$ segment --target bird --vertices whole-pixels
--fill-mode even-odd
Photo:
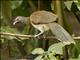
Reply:
[[[43,10],[39,11],[36,11],[32,13],[29,17],[19,16],[17,16],[14,20],[13,25],[14,25],[19,22],[25,23],[26,25],[30,24],[35,28],[41,32],[39,33],[34,35],[34,37],[37,37],[44,33],[46,31],[51,30],[51,32],[55,35],[56,39],[57,39],[63,43],[67,45],[71,44],[71,43],[75,44],[75,42],[71,35],[58,23],[55,21],[58,21],[59,17],[55,14],[51,12]]]

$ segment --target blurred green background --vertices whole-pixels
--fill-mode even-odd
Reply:
[[[1,22],[0,27],[1,25],[0,30],[0,32],[8,33],[17,34],[24,34],[29,35],[27,34],[33,35],[38,33],[40,31],[38,31],[30,25],[26,26],[25,24],[21,24],[14,26],[12,25],[14,24],[12,24],[15,18],[15,17],[20,16],[30,16],[32,12],[40,10],[43,10],[50,11],[56,14],[60,17],[60,20],[57,22],[60,24],[72,35],[76,36],[80,36],[80,0],[59,0],[61,1],[55,0],[1,0],[0,3],[0,24]],[[1,56],[0,58],[3,60],[4,60],[10,57],[11,59],[11,57],[15,58],[19,57],[23,57],[31,54],[32,50],[38,47],[43,48],[45,50],[47,50],[50,45],[55,43],[59,41],[55,40],[51,39],[52,40],[46,39],[35,39],[37,38],[25,39],[21,40],[16,37],[1,35],[0,40],[0,46]],[[78,58],[80,55],[80,38],[79,40],[77,39],[75,40],[77,44],[74,46],[70,46],[69,51],[69,58],[73,58],[71,57]],[[50,31],[48,33],[46,32],[43,34],[47,36],[48,35],[52,35],[52,34]]]

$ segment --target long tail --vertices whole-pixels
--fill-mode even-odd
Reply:
[[[74,40],[68,32],[61,26],[57,23],[50,23],[49,25],[50,29],[54,35],[55,35],[57,39],[67,45],[71,44],[71,43],[75,44],[75,41]]]

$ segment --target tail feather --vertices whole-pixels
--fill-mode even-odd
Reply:
[[[50,23],[49,25],[50,29],[54,35],[55,35],[57,39],[65,44],[67,44],[67,45],[72,43],[75,44],[75,42],[71,36],[63,27],[56,23]]]

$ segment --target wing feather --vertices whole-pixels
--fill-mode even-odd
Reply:
[[[31,21],[36,24],[44,24],[53,22],[57,20],[58,18],[58,16],[57,15],[47,11],[41,10],[43,11],[37,11],[32,13],[30,17],[30,21]]]

